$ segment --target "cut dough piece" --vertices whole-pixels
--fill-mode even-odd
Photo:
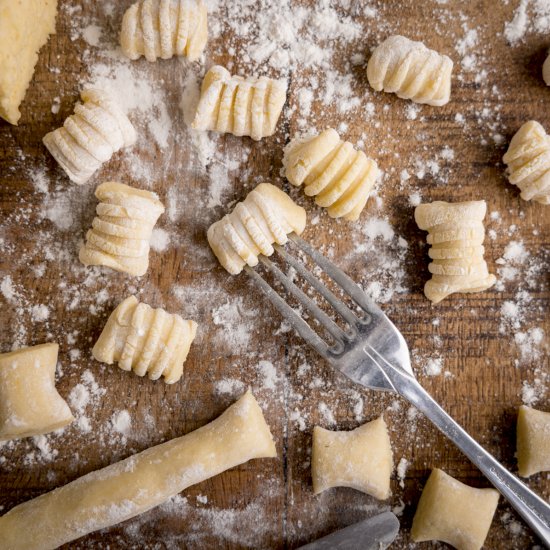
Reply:
[[[0,0],[0,116],[12,124],[17,124],[21,115],[19,107],[23,100],[34,73],[35,66],[38,60],[38,52],[47,41],[50,34],[55,34],[55,24],[57,9],[57,0]]]
[[[435,304],[453,293],[460,292],[470,293],[483,291],[491,287],[496,281],[496,277],[488,272],[488,268],[483,256],[484,250],[483,243],[485,232],[483,221],[487,209],[485,201],[474,201],[458,203],[436,202],[418,205],[415,210],[415,219],[419,228],[430,232],[426,240],[431,247],[429,254],[433,261],[428,267],[433,276],[425,285],[424,291],[427,298]]]
[[[112,526],[154,508],[188,487],[255,458],[276,457],[276,451],[272,436],[258,404],[251,393],[249,391],[214,421],[184,436],[145,450],[124,460],[88,474],[66,485],[17,506],[0,518],[0,538],[4,550],[47,550],[55,548],[92,532]]]
[[[100,202],[96,209],[97,215],[93,221],[92,228],[86,233],[86,243],[80,248],[79,259],[85,265],[101,265],[137,276],[145,275],[149,265],[150,241],[153,229],[159,217],[164,211],[164,207],[155,193],[138,189],[116,182],[106,182],[97,187],[95,194]]]
[[[142,0],[132,5],[124,14],[121,32],[121,45],[123,53],[130,59],[135,60],[143,55],[148,61],[155,62],[157,58],[168,59],[175,55],[187,57],[191,61],[198,59],[203,51],[207,41],[207,8],[201,0]]]
[[[304,191],[307,196],[315,196],[315,202],[320,206],[327,208],[329,215],[334,218],[342,217],[349,221],[356,221],[360,215],[379,174],[377,163],[366,156],[364,152],[356,150],[350,142],[343,142],[335,130],[329,129],[317,135],[305,139],[297,138],[291,141],[285,148],[283,162],[286,178],[294,185],[299,186],[304,184]]]
[[[418,103],[439,106],[445,105],[450,98],[453,63],[450,58],[426,47],[423,43],[414,41],[399,35],[395,35],[388,38],[375,49],[368,63],[367,70],[367,76],[370,84],[375,90],[395,93],[398,97],[411,100]]]
[[[544,62],[542,72],[543,70],[543,78],[547,86],[550,86],[550,53]]]
[[[94,357],[99,361],[109,364],[116,362],[120,368],[127,371],[132,370],[141,377],[147,374],[150,379],[155,380],[163,376],[167,385],[177,382],[182,376],[184,363],[196,334],[197,323],[190,320],[183,320],[178,314],[170,314],[162,309],[153,309],[148,305],[140,302],[133,296],[129,296],[111,314],[101,334],[92,351]]]
[[[74,418],[67,404],[55,389],[55,374],[59,345],[49,343],[21,349],[10,353],[0,354],[0,441],[15,439],[44,434],[58,429],[72,422]]]
[[[213,251],[223,267],[231,274],[239,274],[245,265],[254,266],[258,265],[258,255],[270,256],[274,251],[272,244],[276,243],[282,245],[287,242],[289,233],[293,232],[299,235],[304,231],[306,222],[306,213],[304,209],[293,202],[291,198],[280,189],[269,183],[261,183],[252,191],[248,194],[244,201],[237,204],[232,212],[210,226],[207,233],[208,241]]]
[[[286,80],[275,80],[263,76],[258,78],[253,77],[245,78],[238,76],[233,76],[224,68],[220,66],[214,66],[206,74],[202,84],[200,98],[192,124],[192,128],[199,130],[210,130],[222,133],[231,133],[237,136],[249,136],[256,141],[269,136],[275,132],[275,128],[286,100],[287,84]]]
[[[536,410],[526,406],[521,406],[518,413],[517,428],[517,454],[519,475],[523,477],[527,477],[543,471],[550,471],[550,413]]]
[[[521,126],[512,139],[503,160],[507,165],[507,173],[509,181],[520,188],[521,192],[520,197],[525,200],[533,200],[545,205],[550,204],[550,137],[539,123],[535,121],[529,121]]]
[[[43,143],[73,182],[77,184],[84,184],[99,169],[102,164],[110,159],[113,154],[122,148],[132,146],[137,138],[135,130],[126,115],[117,104],[106,92],[96,89],[86,89],[81,93],[82,103],[75,106],[75,113],[66,119],[63,126],[47,134],[43,139]]]
[[[349,432],[342,431],[334,432],[315,426],[313,434],[312,461],[312,476],[314,493],[316,494],[333,487],[350,487],[371,495],[379,499],[387,499],[390,495],[390,478],[393,467],[391,444],[385,422],[382,416]]]

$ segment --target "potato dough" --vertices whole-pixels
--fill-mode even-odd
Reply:
[[[519,410],[517,424],[517,454],[519,475],[525,477],[544,471],[550,471],[550,413],[537,410],[522,405]]]
[[[333,487],[350,487],[369,494],[379,499],[387,499],[390,495],[390,478],[393,466],[391,445],[385,422],[382,416],[349,432],[342,431],[334,432],[315,426],[313,434],[312,463],[312,476],[314,493],[316,494]]]
[[[55,389],[55,374],[59,345],[50,343],[22,349],[9,353],[0,354],[0,441],[22,438],[51,432],[72,422],[74,418],[67,404]]]
[[[460,550],[479,550],[483,545],[490,527],[499,499],[499,493],[493,489],[479,489],[470,487],[453,478],[441,470],[436,468],[432,472],[423,490],[413,521],[411,533],[413,540],[417,542],[436,540],[445,542]]]
[[[550,86],[550,53],[544,62],[542,72],[543,70],[543,78],[547,86]]]
[[[272,436],[258,404],[251,393],[249,391],[217,419],[186,435],[148,449],[124,460],[88,474],[64,486],[17,506],[0,518],[0,538],[3,550],[50,550],[97,530],[106,528],[136,516],[157,506],[186,488],[254,458],[275,457],[276,451]]]

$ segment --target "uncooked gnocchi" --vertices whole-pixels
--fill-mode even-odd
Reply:
[[[390,495],[390,478],[393,466],[392,451],[387,429],[383,416],[375,420],[367,423],[351,431],[331,431],[315,426],[313,434],[312,461],[312,476],[314,493],[316,494],[333,487],[350,487],[371,495],[379,499],[387,499]]]
[[[517,424],[517,455],[519,475],[523,477],[527,477],[543,471],[550,471],[550,413],[536,410],[526,406],[521,406],[519,410]]]
[[[483,545],[490,527],[499,499],[499,493],[493,489],[479,489],[468,486],[453,478],[439,469],[433,469],[422,493],[413,521],[411,532],[412,537],[415,542],[434,540],[446,542],[459,550],[479,550]]]
[[[239,274],[245,265],[254,266],[258,264],[258,255],[270,256],[274,251],[272,244],[276,243],[282,245],[287,242],[289,233],[293,232],[299,235],[305,230],[306,214],[305,210],[293,202],[291,198],[280,189],[269,183],[261,183],[252,191],[248,194],[244,201],[237,204],[232,212],[210,226],[207,233],[208,241],[214,253],[223,267],[231,274]]]
[[[433,277],[425,285],[424,290],[426,297],[434,303],[438,303],[452,293],[461,292],[472,293],[486,290],[496,282],[495,276],[489,273],[484,257],[484,249],[483,244],[485,233],[483,222],[487,209],[485,201],[475,201],[456,203],[449,203],[441,201],[436,201],[432,203],[419,205],[415,210],[415,219],[419,228],[428,231],[427,242],[431,247],[428,255],[433,261],[428,265]]]
[[[525,200],[533,200],[542,204],[550,204],[550,137],[546,132],[542,125],[535,121],[530,121],[522,125],[513,137],[508,149],[503,158],[508,167],[507,171],[509,181],[519,187],[521,191],[521,198]]]
[[[163,309],[153,309],[149,305],[139,302],[134,296],[130,296],[118,305],[111,314],[98,340],[92,350],[93,357],[101,362],[112,364],[116,361],[121,369],[133,372],[139,376],[147,375],[153,381],[163,376],[166,384],[172,384],[178,381],[183,373],[183,365],[196,334],[197,324],[191,320],[185,320],[176,314],[169,314]]]
[[[75,105],[74,114],[66,119],[63,126],[47,134],[43,139],[43,143],[73,182],[79,184],[85,183],[99,169],[102,164],[110,159],[113,154],[122,148],[132,146],[137,138],[135,130],[128,118],[114,100],[106,92],[96,89],[86,89],[81,94],[82,102]]]
[[[398,97],[411,100],[417,103],[439,106],[445,105],[450,98],[453,63],[450,58],[426,47],[423,43],[414,41],[399,35],[389,37],[374,50],[367,67],[367,76],[370,84],[375,90],[395,93]]]
[[[8,353],[0,354],[0,441],[15,439],[44,434],[58,429],[72,422],[74,418],[67,404],[55,389],[55,374],[59,345],[50,343],[22,349]]]
[[[544,62],[542,72],[543,70],[543,78],[547,86],[550,86],[550,53]]]
[[[155,193],[134,188],[117,182],[106,182],[97,187],[95,194],[100,201],[96,209],[97,216],[93,220],[91,229],[87,232],[85,244],[80,248],[79,259],[85,265],[100,265],[141,277],[147,272],[149,262],[150,238],[158,217],[164,212],[164,207]]]
[[[343,141],[335,130],[328,129],[319,134],[304,139],[298,138],[291,141],[285,148],[283,162],[286,178],[294,185],[299,186],[304,184],[304,191],[307,196],[314,196],[318,205],[327,208],[329,215],[334,218],[342,217],[350,221],[357,221],[379,174],[377,163],[366,156],[364,152],[355,149],[351,143]]]
[[[210,130],[222,133],[231,133],[237,136],[249,136],[256,141],[273,134],[284,104],[286,100],[287,82],[283,80],[276,80],[265,77],[253,77],[245,78],[238,76],[233,76],[224,68],[220,66],[214,66],[206,74],[201,87],[201,92],[192,127],[198,130]]]
[[[123,17],[120,41],[123,53],[130,59],[135,60],[143,56],[149,61],[154,62],[157,58],[168,59],[174,56],[183,56],[192,61],[199,58],[207,42],[207,8],[201,0],[141,0],[128,8]]]

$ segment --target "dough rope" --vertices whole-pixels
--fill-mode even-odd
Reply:
[[[67,404],[55,389],[55,374],[59,345],[50,343],[22,349],[0,355],[0,441],[15,439],[49,433],[71,423],[74,418]]]
[[[214,421],[186,435],[148,449],[111,465],[83,476],[64,486],[14,507],[0,518],[0,538],[3,550],[51,550],[92,532],[112,526],[152,509],[191,486],[253,459],[277,457],[272,436],[258,404],[251,393],[248,392]]]
[[[349,221],[356,221],[360,215],[379,174],[377,163],[366,156],[364,152],[356,150],[351,143],[342,141],[335,130],[328,129],[317,135],[304,139],[294,139],[285,148],[283,162],[286,178],[294,185],[299,186],[304,184],[304,191],[307,196],[315,196],[315,201],[319,206],[327,208],[329,216],[336,218],[342,217]]]
[[[287,82],[283,80],[276,80],[265,77],[253,77],[245,78],[238,76],[233,76],[224,68],[220,66],[214,66],[206,74],[201,87],[201,94],[192,125],[194,129],[215,131],[221,133],[231,133],[237,136],[249,136],[256,141],[273,134],[286,99]]]
[[[541,411],[525,406],[521,406],[518,413],[517,428],[517,455],[519,475],[523,477],[528,477],[537,473],[545,471],[550,471],[550,413]]]
[[[513,137],[503,160],[507,165],[508,178],[511,183],[518,186],[521,191],[521,198],[525,200],[533,200],[545,205],[550,204],[550,137],[539,123],[535,121],[530,121],[522,125]]]
[[[258,255],[270,256],[274,251],[272,244],[276,243],[282,245],[287,242],[289,233],[301,234],[305,228],[306,218],[305,210],[293,202],[291,198],[278,188],[268,183],[261,183],[252,191],[248,194],[244,201],[237,204],[232,212],[210,226],[207,233],[208,241],[214,253],[223,267],[231,274],[239,274],[245,265],[254,266],[258,264]]]
[[[183,366],[196,333],[197,325],[194,321],[182,319],[179,315],[167,313],[164,309],[153,309],[149,305],[139,302],[133,295],[122,301],[111,314],[98,340],[93,348],[92,353],[96,360],[109,364],[118,363],[119,368],[127,371],[131,370],[140,377],[146,375],[153,381],[163,376],[166,384],[172,384],[178,381],[183,373]]]
[[[92,228],[86,233],[86,243],[80,248],[79,259],[85,265],[102,265],[140,277],[146,273],[149,263],[150,238],[154,227],[159,217],[164,211],[164,207],[155,193],[134,188],[117,182],[106,182],[97,187],[95,194],[99,201],[96,210],[97,215],[92,222]]]
[[[77,184],[83,184],[116,152],[135,143],[137,136],[134,128],[127,117],[117,104],[106,92],[96,89],[86,89],[81,93],[82,103],[75,105],[74,114],[66,119],[63,126],[47,134],[43,139],[43,143],[73,182]]]
[[[142,0],[135,3],[125,12],[122,23],[120,40],[123,53],[130,59],[135,60],[143,56],[150,62],[155,62],[157,58],[168,59],[174,56],[183,56],[193,61],[199,58],[203,51],[207,41],[207,8],[201,0]]]
[[[453,293],[460,292],[481,292],[491,287],[496,281],[495,275],[489,274],[484,257],[483,243],[485,234],[483,222],[487,209],[485,201],[478,201],[451,203],[437,201],[432,203],[419,205],[415,210],[415,219],[419,228],[428,231],[427,243],[431,245],[429,256],[433,260],[429,265],[429,270],[432,274],[432,278],[425,285],[424,291],[427,298],[436,304]]]
[[[399,35],[394,35],[387,39],[374,50],[367,67],[367,76],[370,84],[375,90],[395,93],[398,97],[411,100],[417,103],[441,106],[447,104],[450,98],[453,63],[450,58],[426,47],[423,43],[414,41]]]

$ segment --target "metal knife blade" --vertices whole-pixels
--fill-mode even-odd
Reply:
[[[386,512],[349,526],[326,536],[309,544],[300,547],[298,550],[384,550],[394,541],[399,531],[399,522],[396,516],[390,512]]]

